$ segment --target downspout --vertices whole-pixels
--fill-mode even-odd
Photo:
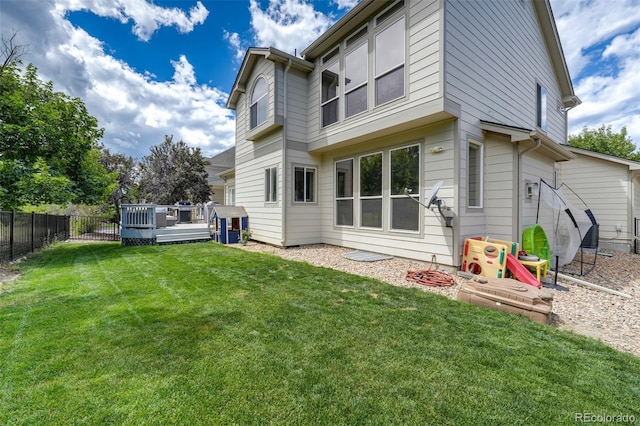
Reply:
[[[534,138],[535,143],[533,146],[529,147],[518,153],[517,169],[517,180],[518,178],[517,187],[517,208],[518,210],[516,216],[516,229],[518,233],[516,240],[518,240],[521,232],[520,230],[521,226],[521,217],[522,209],[521,205],[522,201],[521,196],[522,192],[520,183],[521,179],[522,157],[526,154],[534,150],[535,150],[541,146],[541,141],[539,138],[535,138],[537,134],[537,131],[532,131],[530,134],[532,138]]]
[[[282,233],[282,237],[281,246],[285,247],[286,242],[287,226],[286,222],[287,212],[287,195],[288,191],[286,186],[287,180],[287,170],[288,168],[286,162],[287,157],[286,153],[287,149],[287,139],[288,95],[288,86],[287,88],[288,74],[289,70],[292,64],[291,58],[288,58],[287,64],[284,70],[284,77],[283,87],[284,93],[283,107],[284,111],[283,124],[282,165],[282,189],[283,187],[281,214],[282,221],[281,225]]]

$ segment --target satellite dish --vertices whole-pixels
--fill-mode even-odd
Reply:
[[[428,200],[427,204],[427,208],[429,208],[436,202],[437,198],[437,194],[440,188],[443,184],[445,182],[441,181],[438,181],[432,188],[429,195],[427,199]]]

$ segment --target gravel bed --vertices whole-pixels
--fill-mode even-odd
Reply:
[[[565,289],[550,289],[554,296],[552,312],[552,326],[595,338],[619,350],[640,356],[640,255],[610,252],[597,256],[593,269],[587,274],[581,276],[573,275],[579,279],[627,294],[629,298],[593,289],[558,278],[557,284]],[[245,250],[256,252],[267,252],[288,259],[307,262],[316,265],[377,279],[397,286],[418,288],[455,299],[460,285],[460,278],[454,286],[446,287],[429,287],[407,281],[405,277],[407,271],[429,269],[430,263],[401,258],[396,258],[373,262],[359,262],[344,258],[343,254],[353,251],[352,249],[320,244],[285,249],[251,241],[245,246],[235,245]],[[562,269],[566,272],[571,271],[580,272],[580,264],[575,262]],[[586,253],[584,260],[593,264],[594,253]],[[552,282],[551,272],[546,280]],[[593,266],[585,265],[584,272]]]

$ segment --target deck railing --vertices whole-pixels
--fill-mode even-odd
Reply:
[[[156,226],[156,204],[123,204],[121,207],[121,227],[124,229],[130,228],[139,229],[154,229]]]

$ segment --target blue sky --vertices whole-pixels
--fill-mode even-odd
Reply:
[[[172,134],[192,146],[199,146],[207,157],[234,145],[234,114],[224,106],[245,51],[249,46],[273,46],[290,53],[300,52],[355,4],[357,0],[175,0],[0,0],[0,30],[5,39],[18,30],[17,43],[30,46],[22,61],[37,66],[42,80],[54,82],[54,88],[82,99],[105,131],[102,143],[113,152],[121,152],[139,159],[148,154],[151,146],[162,142],[165,134]],[[577,133],[585,126],[592,128],[607,124],[617,131],[625,125],[636,145],[640,145],[640,0],[550,0],[576,92],[584,103],[570,111],[570,133]]]

